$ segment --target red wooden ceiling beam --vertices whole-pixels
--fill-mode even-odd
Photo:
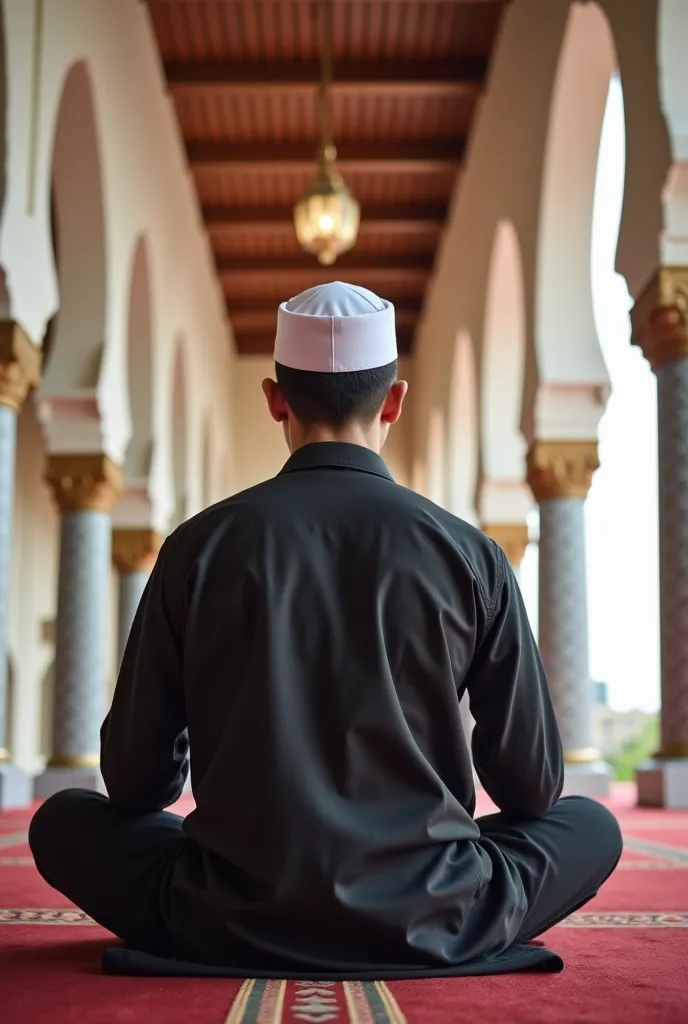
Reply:
[[[511,0],[441,0],[442,3],[467,4],[489,4],[505,6],[513,1]],[[180,0],[145,0],[148,6],[153,7],[163,7],[171,4],[180,5]],[[199,4],[207,3],[207,0],[181,0],[182,5],[193,6]],[[371,6],[382,5],[387,5],[390,0],[367,0]],[[293,0],[293,2],[299,3],[313,7],[314,0]],[[343,4],[348,3],[360,3],[362,0],[337,0],[337,3]],[[284,0],[266,0],[276,5],[284,3]],[[436,0],[427,0],[427,2],[436,2]]]
[[[344,61],[335,64],[332,93],[345,95],[364,93],[449,97],[474,96],[481,90],[486,73],[486,60],[478,58],[457,57],[450,60],[424,61],[382,61],[372,62]],[[254,93],[258,91],[303,92],[315,94],[320,74],[318,61],[303,60],[247,63],[221,61],[169,62],[165,65],[166,76],[173,96],[185,96],[208,92]]]
[[[439,230],[443,225],[446,218],[447,208],[445,204],[369,205],[364,204],[361,209],[361,224],[379,231],[426,230],[430,227]],[[208,206],[203,209],[203,217],[209,230],[220,231],[245,230],[267,232],[293,226],[293,206],[252,207]]]
[[[338,167],[345,174],[353,171],[410,173],[455,170],[460,168],[465,145],[463,137],[449,140],[431,141],[395,140],[343,140],[338,145]],[[230,173],[296,172],[315,173],[317,142],[208,142],[188,141],[187,152],[192,171],[212,170]]]
[[[308,273],[322,269],[316,258],[306,252],[282,256],[250,256],[218,255],[216,259],[217,268],[220,274],[243,273],[275,273],[299,271]],[[410,270],[416,272],[428,272],[432,269],[434,254],[426,252],[412,253],[370,253],[351,251],[340,256],[335,265],[340,270],[346,270],[349,274],[356,271],[385,270],[391,272]],[[325,268],[330,274],[335,269]]]

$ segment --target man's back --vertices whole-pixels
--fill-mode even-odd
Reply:
[[[162,807],[175,798],[183,781],[184,739],[162,776],[154,741],[131,730],[133,701],[142,720],[141,695],[149,694],[153,735],[180,734],[188,725],[197,809],[185,821],[185,831],[198,844],[175,864],[166,916],[183,952],[186,932],[205,935],[199,955],[248,965],[323,962],[340,971],[364,964],[443,966],[508,945],[516,932],[524,897],[503,859],[479,842],[471,764],[458,703],[467,687],[477,724],[474,739],[475,768],[503,810],[526,816],[547,812],[561,790],[561,745],[541,667],[516,584],[501,551],[481,533],[392,481],[380,457],[358,445],[322,442],[298,449],[277,478],[215,506],[186,524],[167,542],[137,618],[113,706],[103,730],[103,774],[114,802]],[[501,922],[497,934],[471,915],[491,878],[490,912]],[[160,643],[169,647],[168,673],[151,685],[150,670],[160,675]],[[135,634],[140,630],[157,645],[150,663]]]

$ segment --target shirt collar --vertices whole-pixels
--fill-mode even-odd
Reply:
[[[291,455],[280,474],[314,468],[335,468],[361,471],[380,476],[393,481],[392,475],[380,455],[363,446],[351,443],[339,442],[317,442],[307,444],[299,448]]]

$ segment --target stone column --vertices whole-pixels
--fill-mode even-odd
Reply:
[[[641,805],[688,809],[688,268],[662,268],[633,310],[633,342],[641,347],[657,377],[660,614],[661,649],[661,741],[659,751],[637,770],[638,800]]]
[[[566,767],[564,792],[594,796],[605,795],[609,790],[611,770],[601,759],[593,744],[592,687],[589,671],[584,507],[593,472],[599,466],[596,441],[555,442],[535,442],[527,455],[528,482],[539,506],[540,520],[539,563],[539,644],[562,737]]]
[[[162,537],[151,529],[120,528],[113,531],[113,562],[119,574],[118,656],[118,667],[121,663],[132,623],[152,568],[162,543]]]
[[[512,522],[510,523],[492,523],[484,524],[482,528],[484,533],[498,544],[504,551],[515,574],[518,578],[521,566],[529,540],[527,523],[523,522]]]
[[[10,760],[10,723],[7,719],[8,648],[10,578],[13,546],[13,523],[17,418],[29,389],[39,383],[41,364],[41,353],[17,324],[11,321],[0,321],[0,810],[27,806],[33,797],[30,777]]]
[[[119,469],[104,453],[49,456],[46,478],[52,488],[61,513],[61,528],[55,661],[52,755],[45,773],[36,779],[36,797],[44,798],[59,790],[75,786],[98,789],[102,786],[99,769],[99,731],[104,716],[107,672],[107,621],[109,597],[111,554],[111,511],[120,492],[122,476]]]

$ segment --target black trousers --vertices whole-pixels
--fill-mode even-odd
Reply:
[[[31,822],[29,840],[37,868],[45,880],[93,918],[131,946],[142,949],[164,950],[169,941],[160,912],[161,897],[175,860],[191,841],[182,830],[182,818],[168,812],[137,814],[117,809],[106,797],[90,791],[68,789],[53,796],[40,807]],[[495,843],[520,873],[529,907],[517,941],[532,939],[589,901],[612,872],[621,856],[622,840],[619,826],[612,814],[600,803],[583,797],[562,798],[544,817],[515,824],[499,813],[477,819],[485,841]]]

